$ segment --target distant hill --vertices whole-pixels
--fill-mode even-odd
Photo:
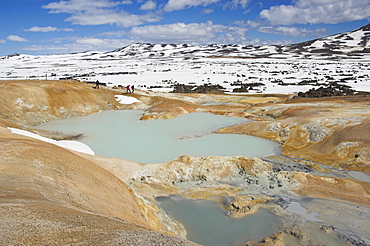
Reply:
[[[289,52],[297,53],[302,52],[328,54],[338,54],[361,53],[370,53],[370,24],[369,24],[353,31],[338,34],[322,38],[317,39],[296,44],[290,45],[285,46],[284,51]]]
[[[189,59],[199,57],[220,57],[243,58],[275,58],[282,59],[286,58],[327,59],[344,59],[348,58],[355,59],[360,59],[365,56],[370,56],[370,24],[355,30],[296,44],[286,45],[251,45],[229,44],[214,44],[194,46],[189,44],[162,44],[138,43],[123,47],[117,49],[109,52],[84,52],[68,54],[71,58],[74,56],[78,59],[104,60],[136,58],[180,58]],[[12,54],[1,58],[4,59],[17,57],[17,59],[22,59],[22,56],[18,54]]]
[[[247,45],[225,44],[217,44],[194,46],[187,44],[161,44],[139,43],[120,48],[106,54],[107,56],[116,57],[136,57],[140,58],[161,57],[183,57],[187,58],[196,57],[235,57],[258,58],[270,57],[273,58],[287,58],[291,56],[299,57],[301,55],[307,58],[313,56],[333,56],[343,58],[360,56],[364,53],[370,53],[370,23],[356,30],[295,44],[289,45]]]

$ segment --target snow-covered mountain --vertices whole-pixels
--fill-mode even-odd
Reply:
[[[142,43],[131,45],[106,53],[107,57],[135,57],[140,58],[177,57],[182,57],[186,58],[197,57],[232,57],[255,58],[271,58],[278,57],[285,58],[302,55],[306,58],[313,56],[331,56],[343,58],[351,58],[360,56],[364,53],[370,53],[370,23],[356,30],[296,44],[290,45],[264,45],[260,46],[244,45],[216,44],[197,46],[193,46],[186,44],[156,44]]]
[[[326,37],[292,45],[288,45],[283,48],[284,52],[292,52],[296,53],[303,52],[307,52],[315,54],[340,54],[359,55],[363,53],[370,53],[370,24],[369,24],[353,31],[338,34]]]
[[[166,91],[172,91],[177,84],[196,85],[206,84],[221,85],[227,92],[274,93],[283,93],[302,92],[335,82],[350,85],[353,89],[361,91],[370,91],[370,79],[369,75],[370,63],[370,24],[356,30],[297,44],[281,46],[277,45],[267,45],[259,46],[219,44],[196,46],[185,44],[150,44],[144,43],[134,44],[108,52],[84,52],[68,54],[34,56],[30,55],[14,54],[0,58],[0,79],[76,79],[82,81],[92,82],[98,80],[113,87],[135,84],[136,88]]]
[[[241,57],[243,58],[248,57],[252,58],[253,57],[264,56],[272,54],[277,54],[281,47],[270,45],[261,46],[243,45],[217,44],[194,46],[187,44],[160,44],[138,43],[121,48],[107,53],[108,56],[115,57],[128,57],[147,58],[170,57],[181,57],[185,58],[204,57]]]
[[[134,44],[108,52],[95,52],[75,53],[76,57],[82,56],[85,59],[99,59],[103,60],[131,58],[166,58],[170,57],[175,58],[181,57],[185,59],[200,57],[228,57],[251,58],[314,58],[330,58],[335,59],[358,58],[370,56],[370,23],[356,30],[313,40],[291,45],[247,45],[225,44],[215,44],[196,46],[185,44],[160,44],[140,43]],[[4,59],[14,56],[14,54],[1,58]]]

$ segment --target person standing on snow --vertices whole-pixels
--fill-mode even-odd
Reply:
[[[129,84],[127,87],[126,85],[126,93],[131,93],[130,86]]]

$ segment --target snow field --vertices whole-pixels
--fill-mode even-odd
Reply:
[[[359,91],[370,91],[370,63],[366,61],[347,60],[339,61],[279,59],[204,58],[190,59],[179,58],[143,59],[132,58],[118,59],[110,57],[106,58],[103,53],[80,53],[76,54],[39,56],[20,55],[0,60],[0,79],[56,79],[71,78],[91,82],[98,80],[112,87],[120,85],[124,86],[134,84],[136,89],[171,92],[174,84],[202,85],[206,83],[217,84],[225,87],[226,92],[231,92],[235,88],[239,88],[241,83],[262,83],[263,85],[255,87],[248,93],[264,93],[268,94],[278,93],[289,94],[308,90],[335,81],[344,83]],[[296,85],[303,81],[311,81],[310,85]]]

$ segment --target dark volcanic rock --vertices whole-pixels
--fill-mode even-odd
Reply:
[[[234,87],[233,92],[239,92],[237,93],[244,92],[248,92],[250,90],[256,90],[255,86],[256,87],[258,88],[260,87],[265,85],[266,84],[255,82],[257,83],[234,83],[230,85],[238,85],[241,87],[239,88],[235,88]]]
[[[234,93],[238,93],[249,92],[249,90],[248,89],[244,87],[239,87],[241,88],[234,88],[233,91]]]
[[[173,93],[218,93],[223,93],[223,91],[225,88],[217,84],[215,85],[210,84],[198,85],[192,85],[176,84],[174,87]]]
[[[313,88],[306,92],[300,92],[298,93],[298,97],[309,97],[307,98],[322,97],[340,96],[349,95],[353,95],[356,91],[352,89],[351,88],[351,87],[347,85],[339,84],[336,82],[332,82],[326,87],[322,86],[316,89]]]

